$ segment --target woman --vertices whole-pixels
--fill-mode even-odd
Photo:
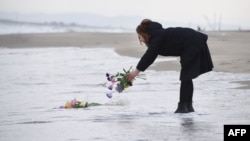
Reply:
[[[131,81],[142,71],[144,71],[154,62],[158,55],[167,56],[180,56],[180,62],[181,66],[180,79],[181,83],[180,88],[180,100],[177,109],[174,113],[182,113],[195,112],[192,104],[193,92],[193,84],[192,79],[193,79],[204,73],[211,71],[213,67],[213,65],[209,50],[206,42],[209,36],[189,28],[183,28],[179,27],[173,28],[168,28],[164,29],[160,23],[155,22],[148,19],[144,19],[136,29],[140,43],[145,43],[148,48],[140,60],[135,70],[131,72],[127,75],[127,80]]]

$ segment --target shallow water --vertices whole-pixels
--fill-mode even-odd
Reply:
[[[250,124],[250,90],[246,89],[233,89],[242,85],[230,82],[235,81],[250,80],[250,74],[238,74],[218,72],[212,72],[205,74],[194,80],[194,105],[196,112],[187,114],[174,114],[177,104],[179,96],[179,72],[169,71],[145,71],[147,80],[135,80],[134,86],[119,94],[114,94],[113,99],[108,99],[105,94],[107,90],[99,84],[106,82],[105,72],[114,73],[122,71],[122,68],[128,68],[137,64],[138,59],[129,57],[119,56],[113,49],[99,48],[90,49],[73,47],[63,48],[48,48],[16,49],[0,48],[0,101],[1,105],[0,114],[0,141],[25,141],[29,140],[44,141],[58,141],[94,140],[107,141],[149,141],[147,140],[192,141],[210,140],[219,141],[223,140],[223,125],[228,124]],[[84,109],[62,109],[56,108],[74,98],[79,99],[84,99],[90,102],[97,102],[104,105],[96,107],[91,107]],[[161,62],[167,59],[161,59]]]

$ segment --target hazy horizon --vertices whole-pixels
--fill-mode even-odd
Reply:
[[[250,19],[248,15],[250,12],[250,1],[246,0],[194,0],[185,1],[183,0],[170,1],[170,0],[145,1],[139,0],[119,0],[121,1],[113,0],[107,0],[103,1],[97,0],[52,0],[54,1],[46,0],[19,0],[18,2],[15,0],[0,0],[0,13],[9,13],[16,14],[16,16],[8,18],[15,18],[22,21],[22,18],[26,18],[32,15],[40,15],[37,17],[33,16],[33,20],[40,18],[46,19],[46,15],[50,22],[54,16],[55,21],[61,22],[56,19],[60,19],[62,22],[67,21],[78,23],[81,19],[74,18],[66,15],[77,15],[86,20],[84,20],[87,24],[98,25],[103,22],[105,25],[120,26],[129,25],[129,27],[135,26],[144,18],[149,18],[153,20],[161,22],[167,26],[186,26],[191,27],[200,26],[205,29],[211,30],[226,29],[231,29],[235,30],[240,29],[250,29]],[[93,20],[89,16],[92,15]]]

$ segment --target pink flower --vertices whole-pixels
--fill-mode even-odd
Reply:
[[[115,77],[113,75],[111,78],[111,82],[114,83],[115,83]]]
[[[78,102],[76,101],[78,100],[74,99],[70,101],[72,102],[70,103],[73,108],[76,104]]]

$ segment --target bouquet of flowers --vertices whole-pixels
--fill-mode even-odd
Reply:
[[[83,100],[79,101],[75,99],[70,100],[72,101],[67,101],[64,106],[60,106],[60,108],[84,108],[92,106],[98,106],[102,104],[97,103],[89,103]]]
[[[108,88],[110,91],[106,93],[106,96],[109,98],[113,98],[112,93],[114,93],[114,91],[112,91],[115,86],[115,91],[119,93],[121,93],[127,88],[131,86],[133,86],[133,82],[135,79],[131,81],[127,81],[126,77],[129,72],[130,74],[130,72],[132,68],[132,66],[127,70],[123,69],[123,71],[121,74],[119,71],[116,75],[112,75],[108,73],[106,73],[106,77],[108,81],[109,82],[107,82],[103,85]],[[141,75],[135,77],[138,78],[144,79],[146,78],[141,77]]]

